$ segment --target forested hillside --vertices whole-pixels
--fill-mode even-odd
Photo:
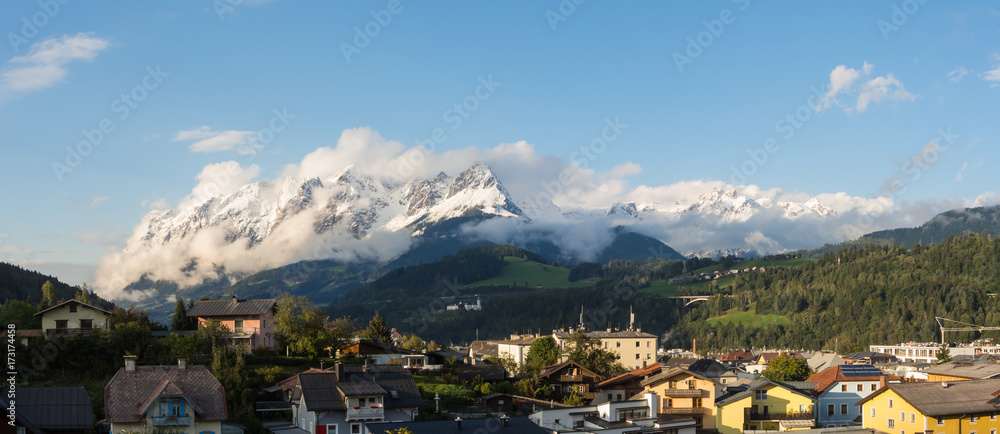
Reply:
[[[55,299],[69,300],[74,298],[80,290],[80,288],[68,285],[60,281],[55,277],[43,274],[36,271],[28,270],[10,263],[0,262],[0,302],[15,301],[32,301],[35,305],[42,300],[42,288],[46,281],[50,281],[55,289]],[[101,305],[106,308],[110,307],[111,303],[98,297],[94,293],[89,293],[93,305]]]
[[[862,349],[872,343],[896,343],[910,341],[934,341],[940,338],[934,317],[939,316],[974,324],[1000,326],[1000,300],[987,294],[1000,292],[1000,240],[985,234],[946,238],[934,246],[918,244],[910,248],[872,244],[852,247],[823,255],[818,261],[795,267],[772,268],[764,272],[739,274],[731,287],[723,289],[713,298],[682,316],[676,330],[683,342],[698,338],[699,348],[717,348],[761,346],[824,349]],[[783,317],[788,320],[748,326],[745,322],[724,320],[752,309],[756,315],[771,315],[771,319]],[[948,335],[950,341],[967,341],[978,336],[971,333]],[[1000,332],[986,332],[994,336],[1000,336]]]

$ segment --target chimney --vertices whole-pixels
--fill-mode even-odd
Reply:
[[[339,382],[344,380],[344,374],[343,367],[341,363],[337,363],[334,368],[334,372],[336,377],[336,380]]]
[[[942,382],[941,385],[943,388],[947,388],[949,387],[949,383],[947,382]]]
[[[126,371],[130,372],[134,372],[135,370],[135,362],[137,358],[137,356],[127,355],[125,357],[124,355],[125,361],[125,367]]]
[[[456,428],[457,430],[461,430],[462,428],[462,419],[459,417],[458,416],[455,420],[456,424]]]
[[[178,358],[178,369],[182,371],[186,370],[186,358]]]
[[[695,353],[697,353],[697,339],[694,339],[693,342],[693,348],[692,352]]]
[[[238,299],[236,295],[234,294],[232,298],[232,302],[235,304],[238,303]]]

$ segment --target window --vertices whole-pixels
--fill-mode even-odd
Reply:
[[[893,400],[894,399],[890,398],[888,400],[888,408],[893,408]]]
[[[332,424],[328,424],[330,425],[326,425],[327,429],[327,434],[337,434],[337,431],[338,425]]]
[[[976,423],[978,419],[977,415],[974,414],[970,416],[970,423]]]
[[[616,347],[621,347],[621,343],[620,341],[616,341]]]
[[[827,410],[828,416],[831,416],[835,414],[834,409],[835,409],[835,405],[833,404],[828,404],[828,408]]]
[[[650,348],[651,346],[651,341],[647,341],[647,348]]]
[[[352,424],[351,425],[351,434],[361,434],[362,432],[362,428],[361,424],[354,423]],[[558,423],[558,420],[556,420],[556,423]]]
[[[847,415],[848,413],[848,405],[846,404],[841,404],[841,410],[840,414],[843,415]]]
[[[677,381],[669,381],[669,388],[672,389],[676,389],[677,387]]]
[[[498,405],[504,405],[504,400],[498,400]],[[609,399],[610,401],[610,397],[609,395]]]
[[[56,320],[56,329],[67,329],[68,327],[68,320]]]
[[[992,421],[996,421],[997,419],[997,413],[998,412],[995,411],[991,412],[990,419]]]
[[[687,381],[688,389],[696,389],[696,384],[697,386],[696,380],[689,380]]]
[[[69,304],[69,312],[72,313],[76,313],[77,311],[77,307],[79,307],[75,304],[71,304],[70,306]]]
[[[665,398],[664,401],[664,407],[668,408],[672,408],[673,406],[673,402],[672,398]]]
[[[243,320],[235,320],[234,323],[234,332],[237,333],[243,333],[244,331],[244,324]]]
[[[944,418],[940,417],[936,418],[937,425],[944,425]]]
[[[613,394],[609,394],[611,393],[607,394],[607,399],[609,402],[613,400]]]
[[[841,386],[841,392],[847,392],[848,390],[848,385],[844,384],[842,385]]]
[[[80,328],[83,329],[92,329],[93,327],[93,320],[91,319],[81,319],[80,322]]]
[[[26,432],[25,427],[23,426],[18,426],[17,429],[17,434],[25,434]]]
[[[915,413],[911,412],[910,415],[910,423],[916,423]]]
[[[874,418],[876,417],[876,411],[875,407],[871,407],[871,417]]]
[[[693,398],[692,402],[692,406],[696,408],[699,408],[703,406],[703,403],[702,398]]]
[[[583,385],[581,385],[577,387],[577,390],[582,393],[585,392],[585,386]]]
[[[622,398],[622,394],[618,394],[616,395],[617,401],[622,401],[623,397]]]
[[[640,342],[636,341],[635,343],[636,345],[634,346],[639,347],[640,347]]]
[[[895,420],[891,418],[890,417],[887,421],[887,428],[892,429],[894,428],[894,424]]]
[[[997,434],[997,429],[995,428],[991,428],[990,434]]]
[[[641,356],[637,353],[635,356],[635,358],[637,361],[640,357]]]
[[[873,382],[870,386],[870,390],[872,391],[876,391],[878,386],[874,383]]]
[[[755,399],[760,400],[766,400],[768,399],[767,394],[767,390],[754,390],[755,394],[754,395]]]
[[[863,384],[858,384],[856,387],[857,392],[863,392],[864,386]]]
[[[906,420],[906,415],[904,411],[900,411],[900,419],[899,417],[900,422],[905,422]]]

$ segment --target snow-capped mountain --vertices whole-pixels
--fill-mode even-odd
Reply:
[[[735,189],[725,190],[715,188],[711,192],[700,195],[696,202],[688,207],[683,213],[692,213],[704,216],[717,216],[721,222],[744,222],[763,209],[760,204],[753,200],[736,193]]]

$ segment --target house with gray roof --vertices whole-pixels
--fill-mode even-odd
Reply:
[[[126,365],[116,373],[105,388],[105,424],[110,425],[111,433],[133,432],[174,431],[211,434],[243,434],[242,426],[227,423],[228,414],[223,386],[205,366],[196,365],[188,366],[183,358],[174,366],[135,366],[135,356],[126,356]]]
[[[8,420],[3,431],[30,434],[81,434],[94,428],[92,399],[83,387],[17,387],[13,399],[6,393],[0,395],[0,404],[6,409],[13,409],[13,420]]]
[[[957,381],[891,383],[855,403],[861,407],[861,418],[864,427],[883,432],[944,432],[987,433],[997,430],[1000,407],[1000,379]]]
[[[391,432],[401,428],[405,428],[414,434],[482,433],[490,433],[495,432],[505,434],[547,434],[551,432],[532,423],[527,417],[510,417],[502,416],[500,417],[492,418],[444,420],[411,422],[392,422],[369,424],[369,431],[373,433]]]
[[[191,317],[197,317],[200,326],[210,321],[217,321],[230,332],[229,336],[235,344],[242,345],[246,353],[259,346],[266,346],[275,351],[280,348],[274,336],[274,317],[277,307],[275,299],[262,299],[240,300],[234,295],[230,300],[202,300],[197,302],[187,315]]]
[[[270,429],[275,433],[289,431],[289,425],[294,426],[294,432],[314,434],[342,434],[365,433],[367,424],[381,422],[411,422],[419,409],[425,403],[411,375],[400,365],[348,365],[338,364],[323,371],[301,373],[296,376],[290,398],[293,421],[280,429]]]

